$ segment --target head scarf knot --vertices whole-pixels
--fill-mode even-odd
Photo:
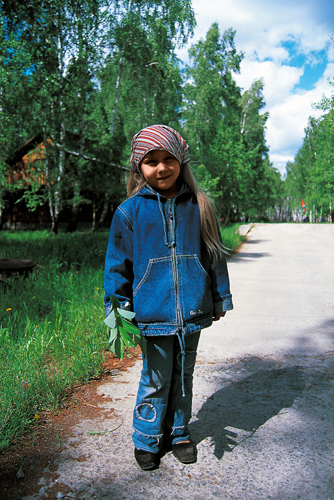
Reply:
[[[189,146],[177,131],[165,125],[154,125],[145,128],[140,131],[133,137],[131,145],[131,155],[130,160],[131,168],[134,172],[138,172],[140,169],[140,163],[147,153],[153,150],[165,150],[172,154],[178,161],[181,167],[181,165],[190,161],[189,152]]]

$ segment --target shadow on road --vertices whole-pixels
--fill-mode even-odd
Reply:
[[[297,355],[301,353],[305,355],[324,355],[334,352],[334,318],[327,318],[320,323],[316,323],[303,329],[300,335],[294,338],[294,343],[286,349],[286,354],[292,354]]]
[[[196,421],[189,425],[192,438],[197,444],[206,438],[211,437],[215,447],[214,455],[220,460],[224,453],[232,451],[234,447],[252,435],[262,425],[271,418],[276,415],[284,408],[290,407],[301,393],[305,385],[305,377],[301,368],[296,366],[279,369],[267,369],[263,368],[237,382],[223,382],[227,385],[220,389],[207,399],[198,413]],[[227,429],[227,426],[244,432],[238,434]]]
[[[249,260],[256,259],[264,257],[271,257],[271,254],[264,252],[263,253],[259,252],[254,253],[246,252],[242,252],[235,254],[233,257],[233,261],[245,260]]]
[[[265,243],[271,240],[259,239],[247,239],[247,245],[250,244],[254,244]]]

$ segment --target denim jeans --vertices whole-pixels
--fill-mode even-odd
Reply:
[[[196,358],[196,353],[200,335],[200,331],[184,336],[185,347],[184,382],[185,396],[182,395],[182,381],[181,377],[182,355],[178,336],[174,335],[168,336],[155,336],[147,337],[147,351],[143,359],[143,365],[133,418],[133,440],[135,447],[144,450],[158,453],[161,447],[163,437],[169,439],[172,444],[189,439],[189,433],[187,425],[191,416],[193,374]]]

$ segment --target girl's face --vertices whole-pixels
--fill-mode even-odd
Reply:
[[[180,165],[177,159],[173,155],[166,151],[162,150],[152,150],[143,159],[141,163],[141,170],[145,179],[151,187],[168,198],[172,198],[176,195],[178,191],[176,183],[180,173]]]

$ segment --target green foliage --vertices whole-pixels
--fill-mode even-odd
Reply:
[[[205,38],[189,48],[190,65],[184,72],[174,50],[184,45],[192,34],[196,22],[190,0],[110,2],[103,0],[64,1],[58,0],[25,4],[15,0],[13,9],[4,4],[0,8],[3,15],[0,27],[2,39],[0,81],[0,208],[4,208],[7,189],[4,173],[5,161],[28,139],[38,132],[42,136],[43,158],[28,168],[25,179],[16,183],[15,188],[23,190],[22,197],[31,211],[47,200],[52,218],[52,231],[56,233],[59,214],[64,205],[71,206],[74,228],[80,203],[92,203],[94,220],[100,208],[101,222],[110,204],[118,204],[125,196],[126,175],[123,166],[128,163],[131,138],[141,128],[154,123],[165,123],[179,130],[182,123],[184,135],[191,147],[192,165],[203,188],[215,201],[225,221],[258,217],[277,204],[278,179],[270,164],[265,138],[265,129],[268,113],[260,113],[264,105],[262,80],[255,81],[243,94],[232,76],[239,71],[243,56],[235,47],[235,31],[231,28],[221,33],[217,22],[211,26]],[[41,178],[46,188],[40,191]]]
[[[235,32],[230,29],[220,35],[218,24],[214,22],[207,34],[205,40],[201,40],[190,48],[189,55],[191,64],[187,69],[187,75],[188,81],[185,86],[184,93],[184,107],[185,131],[190,142],[193,159],[200,161],[211,168],[216,164],[216,157],[212,145],[215,141],[222,119],[226,125],[233,120],[234,103],[240,98],[240,90],[236,85],[232,77],[232,72],[239,72],[240,65],[243,55],[236,52],[234,41]]]
[[[121,309],[117,297],[113,296],[111,298],[111,310],[104,322],[110,329],[110,338],[109,336],[110,349],[118,358],[123,359],[125,347],[135,347],[139,345],[144,355],[146,352],[146,341],[137,326],[136,326],[130,321],[135,317],[135,313],[125,309]]]
[[[125,197],[126,168],[132,136],[141,128],[154,123],[165,123],[181,131],[191,146],[192,165],[203,188],[215,201],[224,220],[244,220],[261,216],[278,204],[279,180],[269,161],[265,135],[268,113],[264,113],[263,80],[257,80],[243,93],[236,83],[233,75],[239,72],[243,54],[237,51],[235,44],[235,31],[231,28],[221,33],[217,22],[211,26],[204,38],[189,49],[190,66],[184,71],[174,49],[185,44],[194,31],[195,19],[190,0],[175,0],[164,2],[85,0],[81,2],[54,0],[26,5],[16,1],[14,10],[2,5],[3,21],[0,26],[3,43],[0,54],[3,65],[0,70],[0,153],[0,205],[3,209],[7,188],[3,172],[5,159],[12,156],[18,146],[37,133],[42,135],[43,158],[27,169],[25,181],[16,182],[16,188],[24,191],[22,197],[31,211],[47,200],[52,218],[52,230],[56,233],[59,214],[65,204],[72,207],[74,226],[80,203],[92,203],[94,220],[99,208],[102,220],[110,204],[117,205]],[[43,191],[39,190],[41,178],[46,185]]]
[[[42,134],[46,157],[42,167],[53,225],[52,229],[56,233],[59,213],[64,204],[72,205],[75,217],[79,203],[92,203],[94,214],[102,206],[106,209],[109,202],[117,204],[126,193],[121,187],[124,175],[119,167],[128,143],[139,128],[153,122],[176,124],[181,96],[181,78],[175,51],[175,46],[183,46],[196,24],[190,0],[154,1],[129,1],[109,2],[105,0],[62,1],[58,0],[25,4],[14,0],[11,8],[2,3],[0,9],[2,23],[0,27],[1,45],[0,62],[6,63],[0,68],[0,166],[20,146],[38,132]],[[24,198],[31,210],[43,200],[38,199],[38,184],[29,175],[29,182],[23,184]],[[0,173],[0,200],[5,199],[1,191],[5,191]],[[89,189],[93,194],[90,201],[83,193]]]
[[[233,73],[239,72],[243,54],[236,51],[234,40],[235,33],[232,29],[226,30],[221,36],[217,22],[208,31],[205,40],[201,40],[189,50],[189,56],[191,64],[187,71],[188,82],[184,86],[184,133],[189,140],[197,176],[215,200],[218,210],[225,221],[256,218],[260,217],[269,209],[278,203],[277,196],[280,180],[269,161],[265,137],[265,129],[268,113],[259,113],[265,105],[263,94],[263,80],[257,80],[242,94],[233,77]]]
[[[219,177],[213,178],[208,170],[205,165],[201,164],[195,168],[196,179],[201,187],[210,197],[214,201],[222,195],[222,191],[219,190],[219,181],[220,181]]]
[[[321,217],[323,221],[329,218],[334,219],[334,139],[333,131],[334,126],[334,91],[330,98],[324,97],[315,107],[325,112],[321,117],[317,119],[310,117],[308,125],[305,130],[305,135],[302,147],[299,150],[294,161],[287,164],[287,173],[285,181],[285,190],[289,203],[290,210],[301,211],[301,198],[306,204],[306,213],[313,212],[313,217]],[[334,87],[334,80],[330,83]]]

